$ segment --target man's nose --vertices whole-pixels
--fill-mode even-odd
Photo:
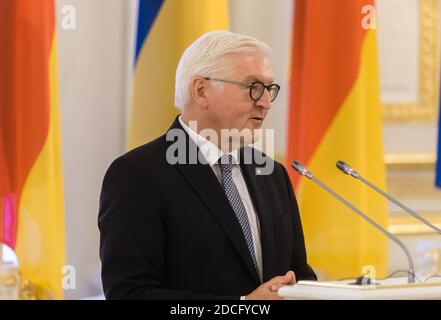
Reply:
[[[270,109],[271,107],[271,102],[270,95],[268,89],[265,88],[263,93],[259,100],[256,103],[257,105],[262,107],[266,109]]]

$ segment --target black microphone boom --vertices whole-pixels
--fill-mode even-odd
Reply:
[[[400,240],[377,223],[364,213],[350,203],[315,177],[303,164],[298,161],[293,161],[291,164],[295,171],[304,176],[310,179],[316,183],[321,187],[327,191],[361,217],[384,234],[398,245],[404,252],[407,258],[409,266],[408,279],[408,283],[415,283],[414,264],[410,253],[407,247]]]
[[[411,215],[427,226],[429,227],[441,235],[441,229],[437,227],[425,219],[413,210],[406,206],[395,198],[390,195],[373,184],[364,178],[356,171],[349,165],[343,161],[337,161],[336,165],[338,169],[344,173],[353,177],[361,181],[380,194],[392,202]]]

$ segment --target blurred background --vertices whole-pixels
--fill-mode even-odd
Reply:
[[[47,282],[35,271],[55,263],[56,281],[61,282],[63,290],[54,289],[50,297],[76,299],[102,295],[99,254],[99,235],[97,220],[101,183],[107,168],[116,157],[135,146],[147,142],[167,129],[178,112],[173,106],[175,66],[185,47],[206,31],[220,29],[254,36],[270,45],[273,51],[272,64],[276,80],[282,87],[264,126],[275,130],[274,158],[286,164],[296,155],[314,168],[319,166],[315,155],[302,157],[302,152],[289,150],[301,137],[308,138],[308,131],[299,136],[291,135],[299,130],[291,121],[298,114],[295,94],[307,89],[299,89],[308,79],[297,76],[303,63],[308,73],[308,59],[296,60],[300,44],[308,48],[307,38],[318,36],[312,27],[321,13],[311,16],[311,11],[318,8],[333,10],[330,6],[317,2],[316,6],[308,7],[308,1],[282,0],[237,0],[223,1],[181,0],[147,1],[125,0],[58,0],[54,2],[53,34],[56,44],[57,70],[49,75],[58,82],[60,174],[61,187],[39,196],[52,198],[54,194],[62,193],[55,215],[62,214],[63,218],[45,215],[45,210],[39,211],[54,238],[39,237],[40,241],[62,241],[34,260],[27,257],[40,245],[31,235],[35,232],[17,222],[15,237],[3,232],[3,262],[6,266],[17,258],[9,247],[22,246],[16,250],[20,267],[20,255],[29,266],[21,271],[29,280],[43,286]],[[378,90],[378,123],[363,123],[377,105],[365,104],[370,112],[353,114],[358,123],[345,133],[348,137],[358,134],[351,131],[363,127],[362,138],[355,146],[342,146],[342,153],[327,159],[329,167],[351,148],[361,150],[350,163],[360,164],[357,169],[367,177],[380,177],[375,182],[436,225],[441,228],[441,190],[435,186],[435,170],[437,158],[439,99],[441,2],[437,0],[385,0],[369,1],[348,0],[339,12],[338,6],[326,19],[335,19],[335,25],[322,23],[321,28],[331,50],[334,36],[345,43],[353,40],[339,26],[351,13],[350,1],[360,21],[354,28],[359,28],[363,17],[370,14],[366,33],[375,34],[373,54],[378,62],[364,66],[378,76],[371,88]],[[378,237],[377,231],[365,231],[356,217],[326,226],[320,224],[322,214],[308,207],[307,183],[293,179],[301,209],[310,261],[322,280],[334,280],[360,275],[362,265],[379,263],[378,275],[383,277],[395,271],[408,269],[405,256],[394,244]],[[391,232],[407,244],[414,258],[417,272],[422,277],[441,273],[441,237],[397,208],[384,202],[385,211],[370,212]],[[33,22],[23,13],[31,0],[0,0],[0,11],[12,23],[3,27],[0,51],[8,47],[16,48],[12,56],[19,57],[16,35],[26,28],[25,40],[38,41],[38,33],[32,35]],[[0,112],[3,144],[0,149],[0,163],[8,164],[4,178],[13,171],[17,158],[9,157],[7,150],[18,152],[15,143],[7,142],[8,130],[19,130],[19,125],[13,127],[4,120],[20,99],[2,98]],[[14,215],[19,222],[25,220],[27,207],[20,205],[21,198],[6,189],[1,190],[4,231],[9,226],[7,216],[16,208]],[[350,198],[356,191],[346,179],[347,191],[333,177],[324,173],[321,177]],[[341,82],[339,71],[328,77],[324,68],[319,73],[330,88]],[[363,47],[343,54],[361,65],[365,58]],[[25,72],[33,72],[33,66],[40,63],[30,50],[24,50],[27,56]],[[311,60],[320,59],[321,47],[312,46],[313,50],[304,52]],[[4,76],[0,93],[6,97],[12,89]],[[350,230],[356,230],[357,236],[347,251],[343,244],[351,235]],[[18,58],[0,65],[13,74]],[[373,173],[366,162],[376,161],[375,154],[382,156]],[[34,113],[26,113],[26,107],[22,113],[29,129]],[[295,28],[305,36],[303,43],[294,37]],[[374,10],[362,11],[363,5],[375,4]],[[42,12],[42,23],[49,20],[50,12]],[[326,94],[316,89],[315,94],[328,101]],[[323,114],[319,112],[309,116],[316,120]],[[335,211],[345,211],[341,205],[335,204]],[[14,6],[11,2],[22,3],[24,7]],[[14,16],[21,20],[12,25]],[[368,251],[354,256],[351,252]],[[7,61],[8,56],[0,56],[0,60]],[[371,201],[355,197],[354,201]],[[23,95],[30,96],[30,91],[22,91]],[[345,60],[339,66],[345,70]],[[369,247],[371,241],[378,249]],[[34,0],[40,4],[51,2]],[[334,240],[337,245],[329,247]]]

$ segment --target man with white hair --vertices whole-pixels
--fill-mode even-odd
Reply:
[[[275,82],[270,63],[271,50],[267,45],[251,37],[224,31],[216,31],[205,34],[188,47],[181,58],[176,71],[175,105],[183,111],[166,134],[121,156],[112,163],[103,181],[98,222],[101,234],[100,247],[104,293],[109,299],[280,299],[276,292],[281,286],[292,284],[301,279],[315,280],[316,276],[307,263],[303,233],[296,200],[286,169],[282,165],[248,145],[260,138],[258,132],[280,88]],[[263,171],[261,163],[272,163],[271,170]]]

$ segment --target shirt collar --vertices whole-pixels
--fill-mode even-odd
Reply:
[[[208,163],[212,166],[218,163],[219,158],[225,154],[222,150],[221,150],[214,144],[208,140],[204,137],[200,135],[186,124],[179,115],[178,119],[181,125],[195,144],[197,145],[200,151],[206,159]],[[236,149],[229,153],[233,158],[233,162],[238,165],[238,149]]]

